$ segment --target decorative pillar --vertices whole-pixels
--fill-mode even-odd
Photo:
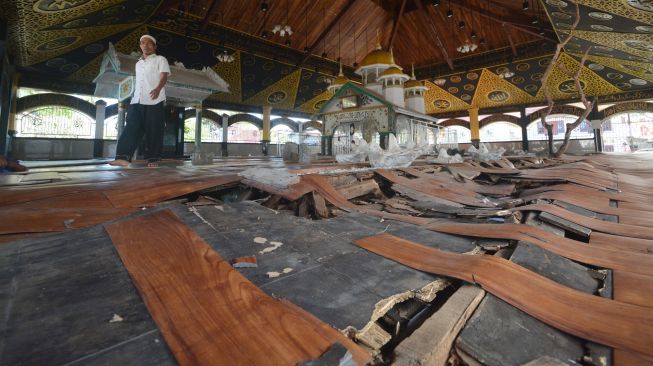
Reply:
[[[262,142],[262,147],[263,155],[266,156],[268,155],[268,148],[270,141],[270,133],[271,129],[270,124],[270,120],[272,107],[268,105],[262,107],[263,111],[263,130],[261,144]]]
[[[527,127],[529,123],[529,120],[526,114],[526,110],[525,107],[521,107],[520,110],[520,124],[522,135],[522,150],[524,151],[528,151],[529,149],[529,144],[527,131]]]
[[[591,125],[594,131],[594,135],[595,149],[596,152],[601,152],[603,151],[602,140],[602,120],[598,119],[594,120],[591,120]]]
[[[390,132],[379,132],[380,138],[379,144],[382,149],[387,149],[388,147],[389,138]],[[412,130],[412,125],[411,128]]]
[[[11,157],[13,141],[17,133],[15,125],[15,117],[18,82],[19,75],[16,73],[14,68],[4,61],[7,59],[3,57],[4,50],[0,50],[0,126],[0,156]],[[10,91],[8,90],[9,95],[5,95],[6,90],[1,85],[12,84]]]
[[[470,126],[471,134],[471,142],[474,147],[478,149],[480,145],[480,132],[478,114],[479,110],[476,106],[469,109]]]
[[[221,147],[222,153],[222,157],[227,157],[228,155],[228,123],[229,117],[226,113],[221,116],[222,118],[222,142]]]
[[[117,136],[119,139],[124,129],[126,120],[126,110],[128,106],[126,102],[119,102],[118,105],[118,111],[117,132]]]
[[[333,136],[323,136],[321,137],[322,147],[321,145],[322,151],[322,155],[327,156],[332,156],[333,154]]]
[[[589,113],[588,118],[591,124],[594,131],[594,135],[595,149],[596,152],[603,152],[602,137],[602,122],[603,118],[602,113],[598,111],[599,103],[595,98],[592,111]]]
[[[196,115],[195,128],[195,152],[198,153],[202,151],[201,133],[202,131],[202,106],[203,105],[199,104],[195,106]]]
[[[103,155],[103,146],[104,130],[106,111],[106,102],[102,100],[98,100],[96,103],[96,110],[95,119],[96,123],[95,128],[94,147],[93,158],[101,158]]]

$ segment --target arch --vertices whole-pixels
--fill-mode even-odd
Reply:
[[[487,123],[479,129],[479,136],[482,142],[497,142],[518,141],[522,141],[522,130],[521,126],[515,123],[506,121],[499,121],[501,120]]]
[[[554,107],[549,115],[571,115],[579,117],[583,114],[584,110],[575,106],[563,105],[554,106]],[[544,114],[547,108],[543,108],[529,115],[528,114],[529,122],[529,126],[533,122],[541,118]]]
[[[521,127],[520,118],[511,115],[503,114],[493,114],[479,121],[479,128],[482,128],[490,124],[498,122],[505,122],[517,125],[519,127]]]
[[[631,112],[653,112],[653,103],[639,102],[628,102],[626,103],[620,103],[610,107],[606,108],[603,112],[603,119],[606,119],[614,115],[622,113]]]
[[[216,113],[210,110],[204,109],[202,109],[202,119],[207,119],[211,120],[217,124],[218,126],[222,126],[222,117]],[[190,109],[185,109],[184,112],[184,120],[190,119],[196,117],[196,111],[195,107]]]
[[[303,129],[305,130],[309,128],[313,128],[322,131],[323,125],[320,121],[314,120],[310,120],[312,121],[305,122],[303,125]]]
[[[239,114],[236,114],[229,117],[228,122],[228,126],[230,126],[234,124],[234,123],[243,122],[248,122],[256,126],[260,129],[264,128],[263,127],[262,120],[259,118],[255,116],[249,114],[243,113]]]
[[[118,103],[107,106],[105,109],[105,119],[107,119],[114,116],[118,114],[118,111],[119,103]]]
[[[273,128],[278,125],[284,125],[290,128],[295,132],[299,132],[299,127],[298,123],[288,118],[282,117],[281,118],[277,118],[270,121],[271,127],[272,128]]]
[[[437,125],[444,127],[455,126],[459,126],[464,127],[468,129],[470,129],[470,123],[467,121],[460,119],[456,118],[452,118],[441,122]]]
[[[95,120],[96,116],[96,105],[84,100],[70,95],[50,93],[45,93],[41,94],[36,94],[27,96],[17,99],[16,104],[16,114],[40,107],[55,106],[63,106],[80,112]]]

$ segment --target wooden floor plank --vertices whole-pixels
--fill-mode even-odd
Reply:
[[[627,351],[639,352],[647,356],[653,356],[653,349],[650,342],[653,337],[653,313],[650,309],[586,294],[559,284],[504,259],[493,256],[473,256],[444,252],[386,234],[375,236],[354,241],[363,248],[416,269],[436,274],[455,277],[468,282],[479,284],[487,291],[536,318],[559,329],[582,338]]]
[[[646,239],[653,239],[653,230],[649,227],[616,223],[594,219],[575,213],[569,211],[555,205],[547,204],[533,204],[514,208],[510,211],[540,211],[549,213],[594,230],[606,233],[630,237]]]
[[[602,247],[648,254],[653,256],[653,240],[649,239],[632,238],[623,236],[609,234],[593,231],[590,235],[589,242],[590,246],[598,247]]]
[[[637,274],[624,271],[613,271],[613,283],[614,299],[620,301],[637,305],[653,308],[653,276]]]
[[[360,365],[369,360],[368,356],[338,331],[325,325],[304,313],[267,295],[237,272],[196,234],[186,226],[170,210],[164,210],[128,221],[111,224],[106,227],[128,271],[177,360],[182,365],[294,365],[302,361],[318,357],[337,341],[345,345]]]
[[[17,208],[13,207],[0,209],[0,235],[9,234],[32,233],[57,232],[64,231],[68,229],[79,229],[113,220],[127,215],[137,210],[133,208],[57,208],[49,209],[25,207]]]
[[[523,240],[569,259],[592,265],[653,276],[653,256],[644,256],[637,253],[608,248],[594,248],[584,243],[559,236],[537,227],[520,224],[504,224],[500,225],[492,224],[439,223],[426,226],[431,230],[443,233],[486,238],[501,239]]]

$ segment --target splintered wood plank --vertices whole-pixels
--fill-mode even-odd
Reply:
[[[423,181],[413,180],[400,176],[392,171],[382,169],[376,171],[376,173],[393,183],[401,185],[426,194],[456,202],[466,205],[477,207],[496,207],[496,205],[489,201],[478,197],[474,194],[464,194],[448,188],[442,184],[438,187]]]
[[[250,282],[233,268],[169,210],[165,210],[126,221],[110,224],[106,228],[123,262],[178,362],[182,365],[294,365],[305,360],[317,358],[335,342],[340,342],[350,350],[359,364],[369,361],[368,355],[338,331],[295,307],[270,297]]]
[[[323,176],[317,175],[306,175],[302,177],[302,182],[310,186],[328,201],[335,206],[343,210],[351,212],[361,212],[373,216],[405,222],[417,225],[425,225],[431,223],[432,220],[419,217],[390,213],[370,208],[360,205],[356,205],[350,202],[343,196],[332,186],[328,182]]]
[[[653,229],[641,226],[615,223],[591,218],[575,213],[569,211],[557,206],[549,204],[533,204],[509,209],[512,211],[540,211],[549,213],[596,231],[630,237],[646,239],[653,239]]]
[[[392,365],[399,366],[427,365],[442,366],[447,365],[453,342],[485,296],[485,291],[475,286],[463,286],[454,293],[437,312],[430,317],[395,349],[395,359]]]
[[[249,186],[271,194],[279,196],[286,199],[290,201],[294,201],[300,198],[311,191],[312,187],[301,182],[293,185],[286,188],[278,188],[271,185],[266,184],[248,179],[244,179],[242,183]]]
[[[436,223],[426,227],[430,230],[443,233],[494,239],[509,239],[527,242],[567,258],[584,263],[601,267],[649,275],[653,275],[653,256],[644,256],[637,253],[608,248],[594,248],[584,243],[559,236],[537,227],[521,224],[504,224],[500,225],[492,224],[441,223],[440,223]]]
[[[330,215],[326,206],[326,202],[322,196],[318,193],[314,192],[313,193],[312,192],[315,210],[318,216],[325,218],[326,218]]]
[[[351,199],[357,197],[363,196],[372,193],[379,192],[380,190],[378,184],[372,179],[343,186],[336,188],[336,190],[347,199]]]
[[[114,208],[113,204],[108,199],[104,193],[100,191],[83,191],[69,194],[31,201],[21,205],[21,207],[42,208]]]
[[[223,175],[221,176],[199,177],[184,179],[180,179],[172,182],[168,181],[160,183],[155,179],[151,181],[147,179],[140,180],[131,185],[117,189],[104,192],[108,198],[115,207],[139,207],[152,205],[156,203],[188,194],[206,189],[223,186],[229,186],[239,182],[243,179],[237,175]]]
[[[545,323],[564,331],[582,338],[627,351],[639,352],[647,356],[653,356],[651,341],[653,337],[653,313],[647,308],[591,295],[566,287],[504,259],[487,255],[474,256],[445,252],[418,244],[387,234],[383,234],[354,241],[360,247],[413,268],[431,273],[454,277],[469,282],[478,284],[487,291]]]

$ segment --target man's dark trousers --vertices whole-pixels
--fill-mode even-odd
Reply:
[[[131,161],[134,152],[145,135],[145,146],[144,157],[149,161],[156,161],[161,159],[163,143],[163,138],[165,122],[165,118],[164,101],[154,105],[130,104],[128,108],[126,126],[119,138],[116,150],[116,159]]]

